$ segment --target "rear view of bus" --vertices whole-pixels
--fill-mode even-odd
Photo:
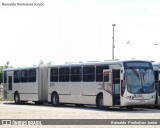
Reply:
[[[156,95],[154,77],[153,68],[151,63],[147,61],[123,61],[123,69],[121,70],[120,81],[121,90],[120,97],[120,106],[125,106],[128,108],[132,108],[133,106],[146,105],[151,105],[155,104],[155,97]],[[114,80],[113,82],[111,78],[106,79],[106,80],[110,81],[111,85],[115,86],[114,84]],[[107,106],[107,102],[105,105],[105,98],[104,100],[104,105]],[[104,87],[104,91],[106,87]],[[105,93],[107,94],[107,90]],[[113,90],[113,87],[112,88]]]

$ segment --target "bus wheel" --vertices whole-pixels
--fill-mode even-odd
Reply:
[[[53,93],[51,97],[51,100],[52,106],[58,106],[59,104],[59,97],[57,93]]]
[[[98,96],[96,102],[96,107],[99,109],[103,110],[104,109],[103,100],[103,95],[102,94]]]
[[[20,104],[20,98],[18,93],[15,93],[14,98],[15,104]]]

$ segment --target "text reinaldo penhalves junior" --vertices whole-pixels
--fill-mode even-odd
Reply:
[[[45,4],[43,3],[2,3],[2,6],[43,6]]]

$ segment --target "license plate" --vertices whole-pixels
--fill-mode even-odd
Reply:
[[[145,100],[140,100],[140,103],[145,103]]]

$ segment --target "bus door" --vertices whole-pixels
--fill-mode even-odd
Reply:
[[[112,69],[106,69],[108,70],[103,70],[103,105],[106,106],[113,106],[113,91],[112,93],[113,88],[113,84],[112,80],[113,82],[112,77]]]
[[[8,75],[10,76],[7,76],[8,80],[7,78],[7,94],[8,94],[7,98],[11,99],[12,97],[12,76]]]
[[[120,70],[112,69],[107,69],[109,70],[104,70],[103,73],[103,88],[104,86],[103,94],[103,98],[104,106],[109,106],[120,105]]]
[[[158,91],[159,93],[158,88],[158,80],[159,82],[158,77],[158,71],[154,71],[155,83],[156,95],[156,99],[155,103],[157,106],[158,102]]]
[[[113,104],[116,105],[120,105],[120,70],[119,69],[116,69],[112,70],[113,74],[112,72],[113,76],[112,74],[113,80],[113,82],[112,80],[113,84]]]

